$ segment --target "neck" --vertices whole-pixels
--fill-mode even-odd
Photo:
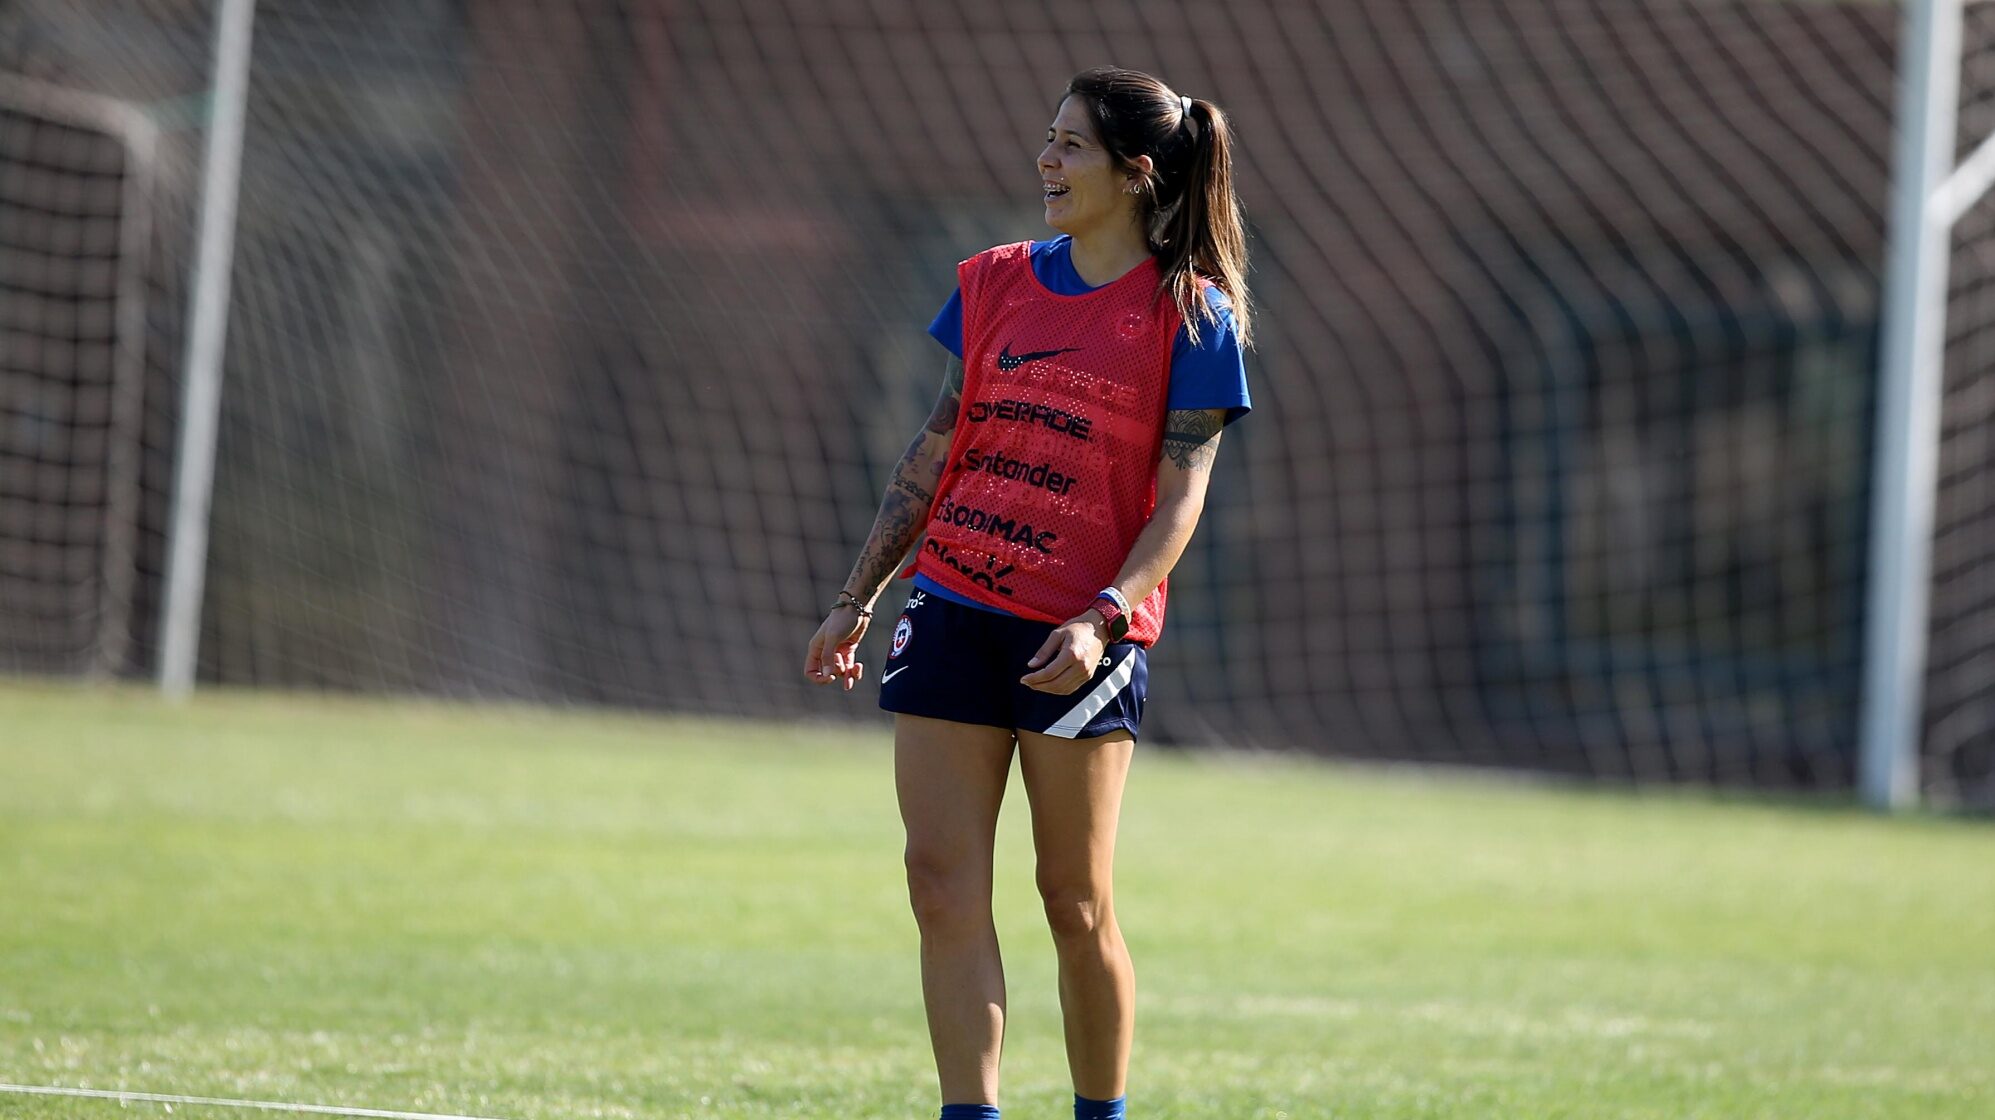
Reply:
[[[1098,287],[1119,278],[1151,257],[1146,240],[1133,221],[1106,229],[1098,229],[1072,235],[1071,250],[1072,264],[1082,280],[1092,287]]]

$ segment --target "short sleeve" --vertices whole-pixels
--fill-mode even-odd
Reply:
[[[930,335],[959,359],[962,358],[963,309],[960,287],[953,291],[948,300],[932,321],[928,329]]]
[[[1216,285],[1205,289],[1206,302],[1218,318],[1218,325],[1202,321],[1197,346],[1192,344],[1185,328],[1180,327],[1173,349],[1167,409],[1173,411],[1215,409],[1226,409],[1228,425],[1252,409],[1241,348],[1229,299]],[[960,313],[958,309],[958,330],[960,335]]]

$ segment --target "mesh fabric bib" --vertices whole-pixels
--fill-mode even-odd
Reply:
[[[965,374],[961,410],[915,569],[954,593],[1026,617],[1060,623],[1087,609],[1098,591],[1112,583],[1153,511],[1172,350],[1180,319],[1174,304],[1160,292],[1157,265],[1149,260],[1117,280],[1079,296],[1061,296],[1050,291],[1033,275],[1027,242],[991,249],[959,265]],[[1133,609],[1128,638],[1149,645],[1161,631],[1167,591],[1162,585]]]

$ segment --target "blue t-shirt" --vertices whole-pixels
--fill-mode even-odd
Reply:
[[[1173,346],[1166,410],[1226,409],[1228,425],[1252,409],[1241,351],[1229,298],[1215,285],[1205,290],[1207,302],[1219,321],[1216,327],[1210,322],[1201,323],[1198,343],[1194,347],[1185,328],[1180,327]],[[1071,260],[1071,237],[1064,235],[1048,241],[1034,242],[1029,251],[1035,277],[1051,291],[1062,296],[1082,295],[1095,289],[1080,277]],[[960,289],[954,291],[929,327],[929,334],[960,359],[962,355],[962,304]],[[949,591],[919,573],[914,580],[915,588],[944,599],[987,610],[999,609]]]

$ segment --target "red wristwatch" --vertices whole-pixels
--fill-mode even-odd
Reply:
[[[1129,625],[1128,617],[1118,604],[1108,596],[1104,595],[1096,598],[1090,607],[1102,616],[1111,642],[1122,640],[1128,631]]]

